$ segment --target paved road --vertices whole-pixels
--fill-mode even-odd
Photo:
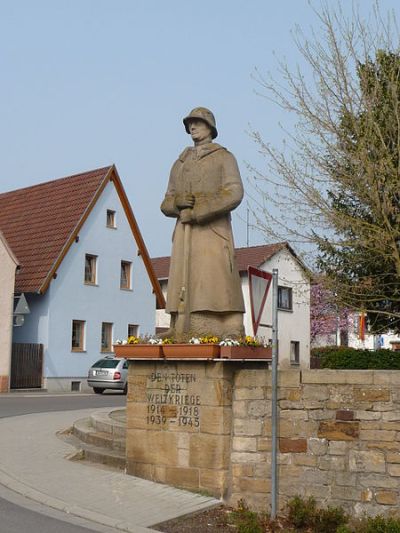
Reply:
[[[112,533],[117,530],[87,521],[52,509],[32,501],[0,485],[0,499],[1,533],[67,533],[88,533],[93,532]],[[103,395],[72,393],[67,394],[27,393],[20,392],[0,395],[0,418],[4,418],[33,413],[105,407],[121,407],[125,405],[126,396],[108,391]]]
[[[26,393],[18,392],[0,395],[0,418],[28,414],[43,412],[49,412],[91,408],[114,407],[122,407],[126,405],[126,396],[118,392],[106,391],[101,396],[93,393],[75,393],[53,394],[37,392]]]

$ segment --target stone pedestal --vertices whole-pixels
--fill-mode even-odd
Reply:
[[[232,394],[235,363],[210,361],[171,361],[157,362],[129,360],[129,389],[127,401],[127,470],[129,474],[191,490],[202,491],[220,498],[225,498],[229,487],[229,474],[232,421]]]

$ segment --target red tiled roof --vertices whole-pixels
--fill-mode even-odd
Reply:
[[[88,172],[43,183],[37,185],[0,194],[0,229],[3,233],[13,252],[18,258],[21,268],[16,278],[16,292],[35,292],[39,291],[51,269],[94,197],[112,167],[106,167]]]
[[[255,246],[251,247],[235,248],[235,254],[238,268],[240,273],[241,272],[247,271],[248,266],[252,266],[258,268],[262,266],[264,262],[268,260],[280,250],[284,248],[289,248],[289,245],[285,242],[281,243]],[[169,274],[170,256],[164,257],[152,258],[152,265],[158,279],[167,279]]]

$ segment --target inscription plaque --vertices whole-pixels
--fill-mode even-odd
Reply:
[[[183,373],[153,372],[147,376],[147,425],[168,429],[177,428],[194,429],[200,427],[201,405],[201,396],[194,390],[194,385],[198,379],[195,373]]]

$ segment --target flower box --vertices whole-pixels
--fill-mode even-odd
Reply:
[[[221,346],[221,359],[260,359],[271,360],[272,356],[272,347],[256,346],[246,346],[242,345],[240,346]]]
[[[126,344],[122,345],[118,344],[113,346],[116,357],[131,359],[159,359],[163,357],[162,346],[158,344]]]
[[[217,344],[205,344],[164,344],[162,349],[166,359],[188,359],[192,358],[197,359],[214,359],[220,357],[220,346]]]

